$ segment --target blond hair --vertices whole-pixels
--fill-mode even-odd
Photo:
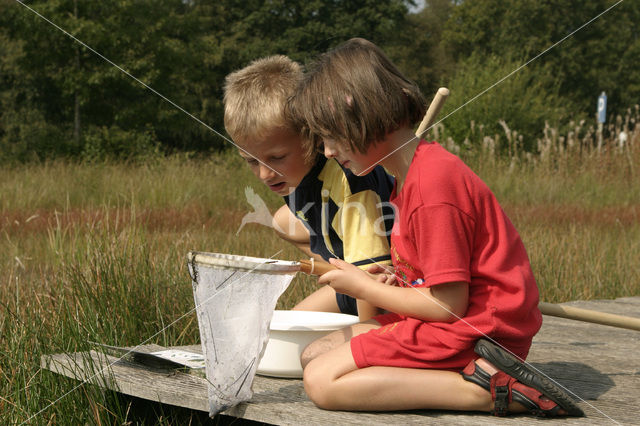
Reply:
[[[404,126],[413,126],[422,118],[426,109],[426,102],[417,85],[404,76],[379,47],[369,41],[359,38],[355,38],[322,55],[313,63],[296,92],[287,105],[287,113],[300,129],[302,133],[317,149],[325,137],[347,145],[352,149],[364,153],[370,145],[383,140],[386,135],[399,129]]]
[[[297,133],[296,126],[284,115],[284,110],[287,100],[294,92],[302,77],[302,70],[300,65],[284,55],[275,55],[255,60],[245,67],[228,75],[225,80],[224,91],[224,124],[227,131],[234,141],[243,141],[264,137],[266,133],[276,128],[288,129]]]

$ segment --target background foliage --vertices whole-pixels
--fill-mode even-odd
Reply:
[[[226,75],[258,57],[277,53],[286,54],[303,63],[349,38],[359,35],[378,43],[403,70],[421,86],[428,98],[441,84],[450,87],[454,96],[447,106],[451,111],[613,5],[613,0],[560,1],[510,0],[429,0],[419,12],[409,11],[412,2],[397,0],[269,0],[223,1],[181,0],[106,0],[98,2],[78,0],[33,0],[25,4],[212,127],[222,132],[221,88]],[[229,145],[221,138],[14,0],[0,0],[0,161],[24,161],[57,157],[89,159],[115,158],[130,159],[170,152],[216,150]],[[483,103],[466,108],[449,127],[451,137],[468,137],[470,120],[497,130],[501,119],[524,135],[524,148],[533,149],[546,119],[555,125],[568,114],[593,119],[597,95],[606,90],[611,117],[636,104],[640,94],[639,37],[640,2],[625,1],[544,55],[483,99]]]

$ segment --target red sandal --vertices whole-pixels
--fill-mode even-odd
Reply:
[[[503,349],[483,339],[476,346],[476,352],[500,370],[496,374],[490,375],[473,361],[469,363],[461,373],[464,379],[480,386],[490,392],[495,405],[492,414],[499,416],[504,416],[508,414],[508,404],[513,401],[521,404],[532,414],[541,417],[550,417],[557,416],[560,410],[564,410],[570,416],[584,416],[583,412],[563,389],[541,374],[520,361]]]

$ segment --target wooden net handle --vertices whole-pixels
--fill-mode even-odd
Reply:
[[[300,260],[300,270],[305,273],[311,275],[322,275],[327,272],[338,268],[327,262],[313,259],[305,260]]]
[[[416,137],[421,138],[424,132],[432,125],[435,120],[436,115],[437,116],[450,93],[449,89],[445,87],[438,88],[438,90],[425,115],[416,132]]]
[[[543,302],[539,302],[538,306],[542,314],[552,316],[594,323],[640,331],[640,318],[631,317],[612,314],[579,308]]]

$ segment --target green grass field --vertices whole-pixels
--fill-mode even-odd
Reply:
[[[203,160],[177,156],[141,165],[102,164],[86,165],[60,162],[0,168],[0,424],[125,424],[133,420],[128,401],[95,388],[56,376],[38,367],[41,354],[89,349],[89,340],[114,345],[149,343],[174,345],[198,343],[198,332],[185,256],[190,249],[295,260],[304,255],[278,240],[268,228],[250,223],[236,236],[242,216],[251,210],[243,191],[249,185],[265,200],[273,212],[282,202],[254,178],[236,155],[230,152]],[[557,140],[538,156],[515,154],[498,159],[488,149],[462,155],[469,165],[487,182],[524,238],[541,291],[541,299],[548,302],[640,295],[640,148],[637,133],[625,150],[619,152],[608,143],[600,153],[594,149],[560,149]],[[298,276],[281,299],[277,308],[288,309],[316,287],[313,278]],[[170,424],[182,422],[169,415],[160,414],[152,422]]]

